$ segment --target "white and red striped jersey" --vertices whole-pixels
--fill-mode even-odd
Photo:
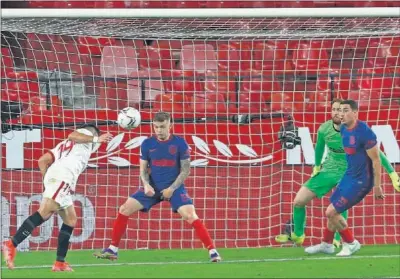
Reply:
[[[44,181],[51,179],[55,179],[63,181],[70,184],[72,191],[75,191],[75,186],[79,176],[86,168],[89,160],[94,149],[94,143],[76,143],[67,139],[57,144],[58,145],[49,151],[54,156],[53,160],[54,160],[53,164],[49,167],[44,177]],[[93,136],[92,132],[86,129],[78,129],[77,132],[81,133],[86,135]]]

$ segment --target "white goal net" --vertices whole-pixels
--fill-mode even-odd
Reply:
[[[150,122],[153,111],[163,110],[171,112],[175,120],[173,131],[186,139],[192,148],[192,171],[186,186],[218,247],[254,247],[279,245],[273,240],[291,218],[293,198],[300,187],[309,177],[314,160],[314,145],[317,128],[330,117],[330,102],[334,97],[351,98],[360,102],[360,119],[367,121],[377,134],[383,150],[399,173],[400,169],[400,64],[399,60],[400,36],[399,19],[394,17],[249,18],[243,17],[175,18],[50,18],[7,18],[2,20],[1,77],[2,124],[2,238],[12,235],[27,216],[37,209],[42,193],[41,175],[37,168],[37,158],[65,137],[70,130],[83,123],[92,122],[116,136],[110,145],[102,147],[94,156],[87,171],[80,177],[75,198],[79,220],[71,240],[73,249],[98,249],[109,244],[113,221],[121,204],[139,186],[138,169],[139,145],[144,138],[152,134]],[[120,248],[194,248],[202,245],[194,239],[192,229],[169,209],[169,205],[165,203],[146,214],[133,214]],[[378,202],[370,195],[349,213],[350,223],[359,239],[366,244],[400,243],[400,194],[396,194],[387,175],[382,174],[387,199]],[[21,249],[55,249],[60,221],[55,216],[21,245]],[[315,200],[307,209],[307,244],[319,241],[325,221],[324,214],[329,199]],[[125,131],[113,123],[119,110],[128,106],[139,108],[145,123],[133,131]],[[283,149],[278,137],[280,126],[290,124],[292,118],[303,143],[292,150]]]

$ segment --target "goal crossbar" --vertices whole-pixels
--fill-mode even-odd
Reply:
[[[397,7],[366,7],[364,8],[287,8],[283,9],[279,8],[259,8],[255,9],[245,8],[238,9],[230,8],[206,9],[167,9],[167,13],[165,9],[68,9],[68,13],[65,9],[2,9],[2,18],[35,18],[39,17],[44,18],[211,18],[215,17],[222,18],[266,18],[301,17],[305,18],[312,17],[369,17],[400,17],[400,9]]]

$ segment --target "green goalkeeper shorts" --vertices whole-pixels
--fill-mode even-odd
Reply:
[[[330,170],[324,169],[316,175],[317,176],[312,177],[307,181],[305,182],[304,186],[314,193],[315,193],[318,198],[322,198],[324,196],[336,186],[340,181],[344,174],[344,171],[339,171],[338,169],[334,170]]]

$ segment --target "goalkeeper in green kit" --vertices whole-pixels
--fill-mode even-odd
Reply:
[[[341,120],[339,116],[339,108],[342,100],[336,99],[332,101],[332,119],[322,124],[318,130],[317,137],[317,141],[315,149],[315,164],[311,178],[300,188],[294,200],[293,216],[294,226],[294,230],[290,235],[287,233],[276,236],[275,240],[279,243],[285,243],[290,241],[301,246],[305,239],[304,231],[306,216],[306,210],[305,206],[310,203],[310,201],[316,197],[321,198],[329,192],[339,183],[347,168],[347,164],[345,152],[343,148],[340,130]],[[389,175],[396,190],[400,192],[400,186],[399,177],[382,151],[380,153],[381,163]],[[340,246],[340,236],[337,232],[333,243],[336,247]],[[323,164],[321,164],[326,145],[328,149],[327,156]],[[347,220],[348,215],[347,210],[341,214]]]

